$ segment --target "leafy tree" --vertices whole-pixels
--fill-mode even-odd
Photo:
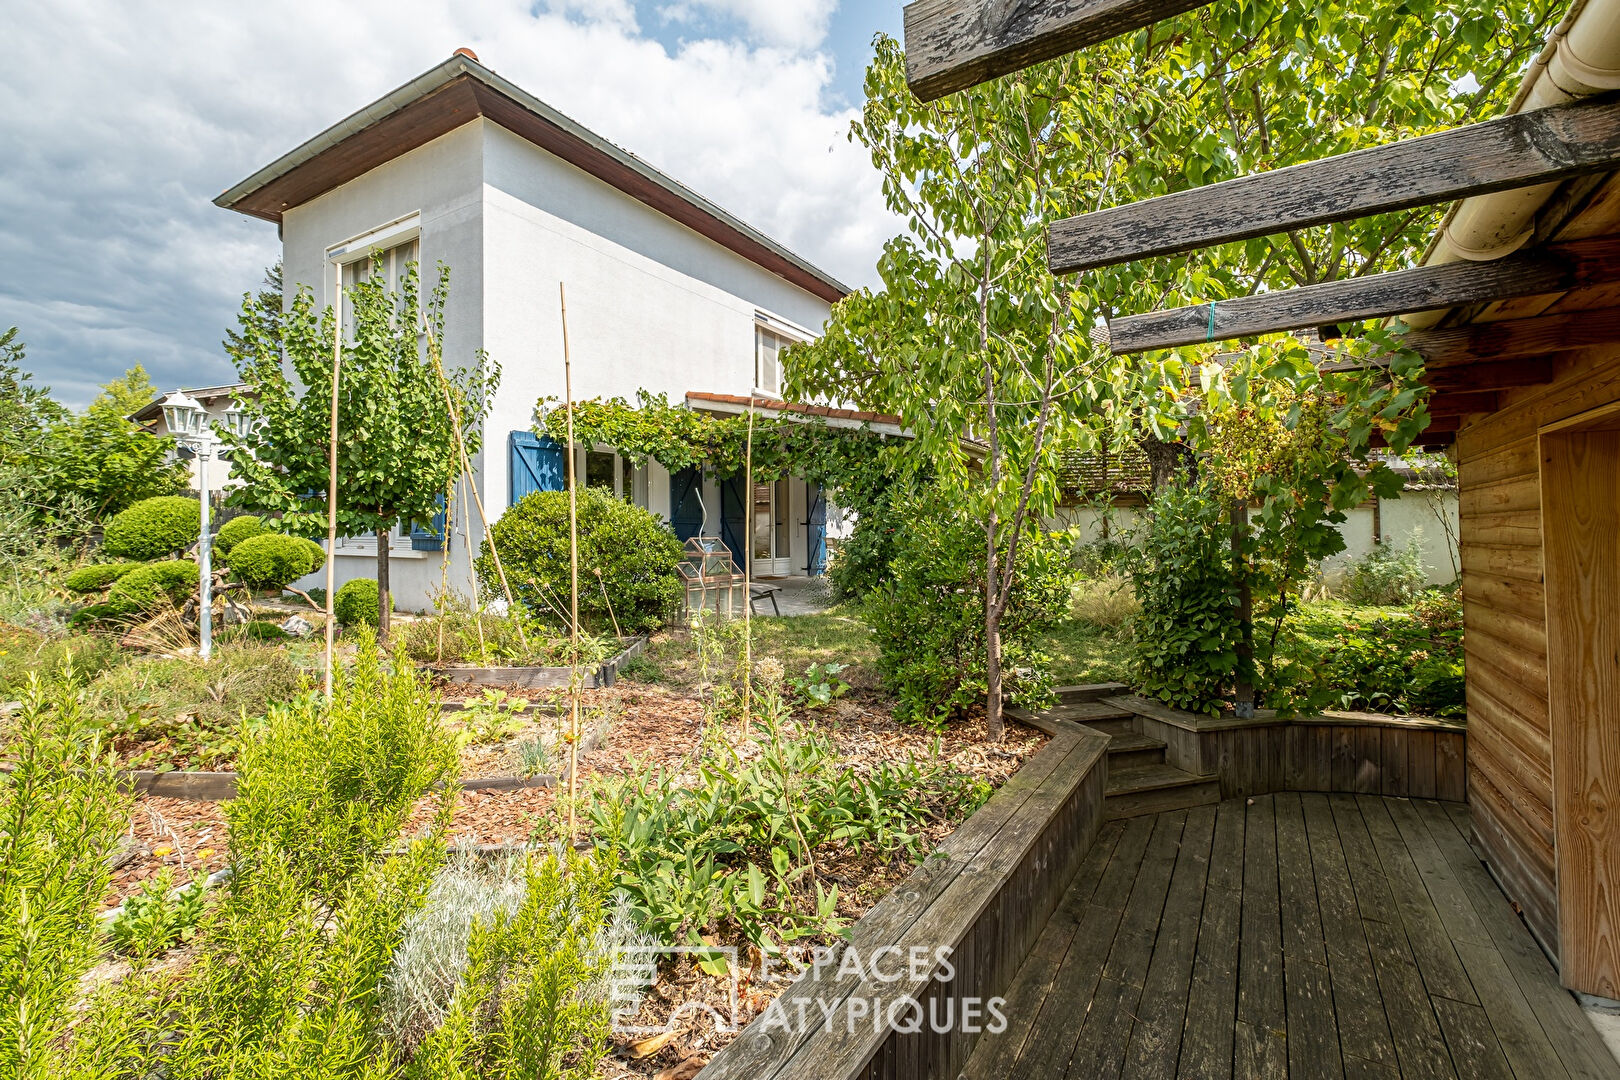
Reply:
[[[189,466],[173,457],[173,441],[145,430],[127,418],[158,395],[143,366],[137,365],[106,385],[82,414],[61,419],[46,435],[40,467],[49,491],[47,513],[59,513],[74,500],[82,500],[96,519],[109,518],[139,501],[160,496],[183,494],[188,488]]]
[[[378,261],[368,279],[345,291],[353,319],[342,341],[338,412],[338,536],[377,536],[377,578],[382,597],[379,637],[387,634],[392,601],[389,597],[389,532],[401,522],[428,524],[439,510],[438,500],[461,470],[450,410],[458,413],[469,456],[479,447],[478,424],[499,381],[499,369],[479,353],[470,367],[444,368],[436,351],[443,334],[449,271],[441,262],[436,283],[427,297],[420,296],[418,268],[410,263],[397,291],[388,290]],[[244,296],[238,329],[224,344],[248,392],[239,405],[258,421],[249,435],[231,441],[233,474],[245,482],[231,494],[234,504],[280,518],[284,532],[323,538],[327,529],[328,452],[335,317],[331,308],[317,312],[310,289],[301,286],[283,308],[278,270],[271,270],[265,291]]]

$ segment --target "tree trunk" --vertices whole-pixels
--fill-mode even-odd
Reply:
[[[1001,647],[999,632],[1000,613],[996,602],[997,564],[995,539],[996,533],[994,519],[987,533],[987,548],[985,596],[986,657],[987,665],[986,732],[988,742],[999,743],[1003,738]]]
[[[1252,592],[1244,552],[1249,530],[1247,500],[1238,499],[1233,502],[1231,511],[1232,523],[1231,542],[1233,571],[1237,581],[1238,593],[1237,615],[1240,631],[1235,696],[1235,713],[1239,718],[1253,717],[1255,705],[1255,690],[1252,679],[1254,667]]]
[[[391,615],[391,603],[389,571],[390,567],[390,545],[389,530],[379,529],[376,534],[377,542],[377,575],[379,608],[377,637],[379,644],[386,644],[390,633]]]
[[[1161,440],[1157,435],[1149,433],[1143,436],[1137,441],[1149,462],[1152,488],[1156,490],[1174,482],[1178,467],[1190,463],[1190,455],[1183,443]]]

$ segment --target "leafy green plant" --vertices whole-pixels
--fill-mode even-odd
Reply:
[[[657,662],[643,653],[631,657],[618,666],[618,677],[638,682],[655,683],[662,681],[665,676],[662,666]]]
[[[567,666],[571,651],[570,639],[554,624],[537,619],[521,609],[501,614],[473,610],[471,603],[453,592],[436,596],[434,614],[412,622],[402,631],[406,653],[416,662],[432,664],[463,664],[477,666]],[[582,664],[599,664],[619,648],[618,641],[610,636],[584,635],[581,639],[580,660]]]
[[[850,535],[841,542],[827,569],[827,575],[839,599],[855,599],[865,596],[888,579],[897,544],[897,536],[902,535],[906,525],[892,498],[875,502],[860,514]]]
[[[130,957],[147,958],[159,955],[175,945],[192,941],[203,915],[206,896],[204,874],[195,874],[186,882],[176,887],[174,867],[164,867],[153,877],[142,883],[140,890],[126,900],[107,929],[107,935],[115,950]]]
[[[252,589],[270,589],[280,591],[296,580],[323,567],[327,554],[319,544],[304,538],[269,532],[262,532],[241,540],[232,547],[224,559],[233,579]]]
[[[141,561],[147,561],[178,554],[197,541],[200,530],[200,506],[196,499],[178,495],[155,497],[138,502],[117,514],[107,523],[104,530],[103,549],[108,555]]]
[[[849,684],[838,677],[841,672],[848,669],[849,664],[834,662],[809,664],[802,676],[791,676],[787,678],[787,684],[804,704],[812,708],[823,708],[845,695],[850,689]]]
[[[1314,706],[1405,714],[1460,716],[1466,714],[1461,600],[1455,589],[1426,591],[1409,609],[1348,609],[1324,604],[1319,612],[1306,609],[1296,621],[1296,633],[1291,642],[1301,674],[1300,698]],[[1317,625],[1299,626],[1309,620]]]
[[[126,825],[131,804],[96,733],[86,721],[79,696],[68,678],[48,685],[36,679],[27,687],[20,711],[9,721],[7,735],[14,768],[0,776],[0,913],[0,1040],[0,1073],[12,1076],[45,1076],[73,1019],[80,978],[97,959],[99,936],[97,913],[110,878],[108,862]]]
[[[866,613],[880,651],[879,668],[886,686],[897,696],[896,717],[907,722],[941,724],[964,717],[970,708],[986,700],[988,660],[985,635],[986,568],[983,531],[970,520],[944,512],[939,504],[925,500],[909,504],[911,521],[899,541],[889,580],[867,597]],[[1063,615],[1073,574],[1065,541],[1061,536],[1026,534],[1019,546],[1010,598],[998,630],[1005,669],[1005,693],[1013,703],[1036,709],[1049,699],[1051,680],[1039,639]]]
[[[1427,576],[1423,564],[1423,537],[1421,529],[1415,529],[1401,545],[1386,543],[1377,544],[1365,555],[1347,568],[1342,589],[1343,598],[1350,603],[1360,605],[1404,605],[1412,603],[1427,586]]]
[[[333,614],[340,625],[353,627],[360,626],[377,627],[379,620],[380,604],[378,584],[375,580],[367,578],[354,578],[339,587],[333,601]]]
[[[34,676],[45,686],[84,685],[130,658],[110,636],[95,634],[43,634],[32,631],[0,627],[0,692],[8,701],[22,698]]]
[[[504,742],[524,728],[524,713],[529,704],[527,699],[511,696],[496,688],[485,688],[479,697],[467,700],[459,714],[460,722],[457,739],[459,745],[490,745]]]
[[[684,594],[675,569],[684,556],[681,542],[658,517],[597,488],[583,488],[578,493],[579,603],[581,621],[597,633],[637,633],[656,629],[673,617]],[[514,596],[531,614],[566,625],[570,604],[569,495],[564,491],[545,491],[526,495],[490,527],[491,537],[498,549]],[[501,584],[487,545],[475,564],[481,583],[494,594]]]
[[[746,753],[716,752],[681,767],[696,779],[647,770],[605,783],[588,804],[598,850],[618,854],[618,885],[630,897],[639,924],[665,941],[698,945],[713,933],[735,934],[764,948],[838,933],[837,888],[816,876],[815,860],[838,848],[918,855],[920,825],[972,809],[983,794],[936,761],[881,762],[867,771],[849,768],[824,735],[769,719],[758,726]]]
[[[139,562],[117,562],[119,563],[90,564],[76,568],[62,579],[63,586],[71,592],[80,593],[98,592],[105,589],[126,574],[143,565]]]
[[[241,514],[224,523],[214,535],[215,551],[221,559],[229,555],[236,545],[248,539],[274,530],[261,517],[250,514]]]
[[[179,604],[199,589],[199,573],[197,564],[188,560],[177,559],[145,564],[119,577],[109,590],[106,608],[115,615],[148,615]]]
[[[1236,618],[1237,587],[1231,564],[1231,535],[1220,500],[1207,488],[1182,484],[1159,489],[1136,529],[1130,558],[1131,574],[1140,610],[1131,620],[1133,680],[1143,693],[1189,711],[1217,713],[1232,682],[1238,659],[1239,627]]]
[[[29,472],[44,490],[39,524],[78,518],[82,507],[93,520],[102,520],[152,497],[185,496],[190,466],[173,455],[173,441],[129,421],[129,415],[151,403],[158,393],[144,369],[138,364],[105,385],[82,414],[58,417],[45,434],[42,447],[31,457]],[[178,551],[197,538],[197,505],[193,496],[190,538],[170,548],[158,548],[148,554],[108,551],[112,554],[144,559],[157,558]]]

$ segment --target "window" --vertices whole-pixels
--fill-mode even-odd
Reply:
[[[790,556],[789,487],[788,479],[784,478],[771,483],[756,483],[754,489],[752,545],[754,563],[759,564],[769,560],[784,560]],[[781,567],[765,567],[760,568],[775,573],[783,572]]]
[[[616,474],[617,470],[617,455],[610,451],[588,450],[585,455],[585,486],[603,488],[612,493],[617,494]]]
[[[756,358],[755,389],[778,396],[781,392],[781,351],[793,342],[789,339],[762,327],[756,327]]]
[[[352,329],[353,323],[352,305],[348,297],[348,290],[361,283],[371,280],[374,273],[380,273],[384,285],[391,291],[397,291],[406,276],[408,264],[419,261],[419,240],[415,238],[379,251],[368,251],[356,258],[342,264],[344,290],[344,324],[346,329]]]
[[[637,468],[612,450],[588,450],[580,449],[575,459],[576,473],[583,478],[584,486],[602,489],[625,501],[646,509],[647,499],[645,467]]]

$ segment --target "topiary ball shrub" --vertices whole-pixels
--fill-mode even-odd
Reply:
[[[232,547],[225,560],[234,580],[252,589],[283,589],[292,582],[322,567],[325,562],[325,550],[312,541],[279,533],[263,533],[241,540]]]
[[[377,627],[380,615],[379,588],[376,579],[358,578],[347,582],[338,589],[333,600],[333,613],[339,624],[345,626],[364,626]],[[392,611],[394,602],[390,596],[390,606]]]
[[[274,531],[263,519],[253,515],[244,515],[233,518],[224,524],[215,535],[214,541],[216,554],[223,559],[242,541]]]
[[[161,496],[138,502],[113,517],[104,528],[103,551],[118,558],[147,561],[173,555],[186,549],[198,539],[200,528],[200,509],[197,499],[180,496]]]
[[[118,563],[93,564],[77,568],[63,579],[63,586],[74,593],[87,593],[98,592],[106,588],[123,576],[144,564],[136,562],[120,562]]]
[[[611,631],[615,620],[626,634],[655,630],[675,615],[683,594],[676,568],[683,558],[683,544],[659,517],[596,488],[586,488],[578,491],[578,522],[581,620],[596,632]],[[567,491],[534,492],[516,503],[489,529],[516,600],[533,613],[552,612],[559,597],[566,601],[570,593],[569,507]],[[487,545],[474,564],[481,581],[492,594],[499,595],[501,581]]]
[[[111,614],[123,615],[148,614],[180,603],[199,589],[198,564],[188,560],[169,560],[142,565],[119,578],[111,587],[106,606],[111,609]]]

